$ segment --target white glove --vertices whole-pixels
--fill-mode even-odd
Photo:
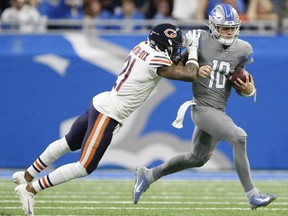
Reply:
[[[198,66],[198,56],[197,49],[198,51],[199,40],[201,33],[201,32],[194,29],[195,30],[189,31],[186,33],[185,42],[185,46],[188,52],[188,59],[187,63],[190,62],[188,63],[192,62],[195,63],[196,60]]]

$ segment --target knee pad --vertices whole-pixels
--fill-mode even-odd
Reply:
[[[235,130],[233,137],[232,136],[229,142],[232,143],[232,144],[238,142],[236,143],[245,144],[246,142],[247,135],[246,133],[241,127],[237,127]]]
[[[246,140],[247,135],[245,131],[240,127],[237,127],[237,135],[241,138],[245,138]]]
[[[245,131],[240,127],[237,127],[236,135],[233,140],[232,144],[234,145],[235,144],[246,145],[247,135]]]

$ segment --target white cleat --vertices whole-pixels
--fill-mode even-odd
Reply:
[[[15,172],[12,176],[13,182],[18,185],[23,184],[27,184],[27,182],[24,177],[25,172],[23,171],[17,171],[19,172]]]
[[[19,198],[22,204],[22,207],[25,213],[25,215],[30,216],[34,216],[34,209],[33,211],[34,205],[35,204],[34,197],[35,195],[32,193],[27,191],[26,188],[27,184],[21,184],[17,186],[16,186],[15,190],[16,194]]]

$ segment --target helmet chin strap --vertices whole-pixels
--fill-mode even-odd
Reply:
[[[156,44],[155,49],[155,50],[160,51],[161,51]]]
[[[213,38],[216,40],[220,43],[224,45],[226,45],[228,46],[232,45],[234,41],[237,36],[235,34],[234,38],[228,39],[226,39],[220,36],[222,35],[217,31],[217,26],[216,28],[212,25],[208,25],[209,28],[212,33]]]
[[[237,37],[237,36],[236,32],[234,36],[232,37],[234,38],[225,38],[225,36],[220,34],[219,32],[218,35],[219,36],[214,37],[218,42],[224,45],[228,46],[232,45]]]
[[[225,35],[221,34],[218,32],[218,37],[215,39],[217,40],[222,44],[228,46],[232,45],[237,37],[238,37],[239,31],[238,29],[234,34],[233,38],[225,38]]]

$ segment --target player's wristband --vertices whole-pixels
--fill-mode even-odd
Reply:
[[[199,66],[197,59],[193,58],[189,58],[186,63],[187,66],[188,63],[192,63],[198,66],[196,67],[200,67]]]
[[[256,88],[254,88],[252,92],[249,94],[247,94],[241,91],[240,92],[241,95],[247,97],[253,96],[256,92]]]
[[[257,89],[255,87],[252,92],[249,94],[243,93],[245,92],[240,91],[240,95],[245,97],[249,97],[254,96],[254,102],[256,102],[256,93]]]
[[[189,50],[188,59],[198,59],[197,47],[189,47]]]

